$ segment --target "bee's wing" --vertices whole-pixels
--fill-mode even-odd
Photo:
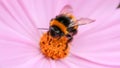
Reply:
[[[75,23],[71,24],[69,27],[77,26],[84,25],[94,22],[96,20],[94,20],[87,18],[81,18],[77,20],[76,19]]]
[[[95,20],[88,18],[81,18],[77,20],[76,23],[78,25],[83,25],[91,23],[95,21]]]
[[[73,10],[71,6],[69,5],[65,5],[60,12],[60,14],[73,14]]]
[[[75,21],[75,22],[70,24],[69,27],[77,26],[82,25],[88,24],[93,22],[96,21],[88,18],[81,18]],[[73,10],[71,6],[69,5],[65,5],[61,11],[60,10],[60,14],[67,14],[65,15],[69,14],[67,15],[72,14],[73,14]]]

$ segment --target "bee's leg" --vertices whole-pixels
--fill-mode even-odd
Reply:
[[[60,36],[56,39],[58,40],[62,37]]]
[[[71,27],[67,29],[69,33],[71,33],[72,36],[76,34],[77,33],[77,29],[74,29],[74,27]]]
[[[68,42],[71,42],[73,38],[72,35],[68,34],[65,36],[68,38]]]
[[[61,37],[65,34],[61,33],[62,34],[58,36],[58,40],[62,38]]]
[[[47,31],[47,35],[49,35],[49,31]]]
[[[49,31],[47,31],[47,40],[49,40]]]
[[[65,49],[62,51],[66,51],[64,50],[68,49],[68,43],[67,41]]]
[[[72,35],[73,35],[77,34],[77,30],[75,29],[72,30]]]

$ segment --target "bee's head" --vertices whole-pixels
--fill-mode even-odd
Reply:
[[[49,31],[50,35],[54,37],[58,37],[63,35],[63,32],[60,30],[61,29],[56,26],[50,26]]]

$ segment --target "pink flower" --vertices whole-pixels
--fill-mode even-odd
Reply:
[[[0,68],[120,68],[120,16],[120,9],[116,8],[120,2],[119,0],[58,0],[28,0],[0,0]],[[41,54],[39,45],[39,41],[41,33],[37,28],[42,27],[44,28],[49,27],[49,23],[51,18],[53,18],[57,15],[58,15],[63,6],[67,5],[68,4],[72,6],[74,11],[74,15],[78,18],[85,17],[97,20],[93,23],[79,27],[79,30],[77,34],[74,38],[70,49],[70,55],[63,59],[57,60],[48,59]]]

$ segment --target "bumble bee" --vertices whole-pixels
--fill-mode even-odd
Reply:
[[[55,17],[57,18],[52,19],[50,23],[49,31],[48,31],[52,37],[59,37],[60,38],[62,36],[66,36],[68,38],[68,42],[70,42],[72,39],[74,34],[75,35],[77,32],[78,25],[73,26],[69,26],[73,23],[74,23],[73,18],[72,20],[72,16],[68,16],[64,14],[62,14],[57,16]]]
[[[73,36],[77,33],[78,29],[79,24],[80,25],[84,25],[92,22],[95,21],[88,18],[84,18],[76,19],[75,18],[73,14],[72,7],[69,5],[68,5],[64,6],[64,7],[60,12],[60,14],[55,17],[56,18],[51,19],[50,24],[50,26],[48,30],[48,34],[55,38],[61,38],[62,36],[66,36],[68,38],[68,42],[70,42],[73,38]],[[38,28],[41,29],[43,28]]]
[[[67,54],[68,56],[69,51],[69,47],[68,45],[71,41],[72,40],[74,35],[78,32],[78,26],[93,22],[95,20],[92,20],[88,18],[84,18],[76,19],[73,14],[72,7],[70,5],[66,5],[60,12],[60,14],[55,17],[56,18],[51,19],[49,29],[45,28],[38,28],[41,29],[45,29],[49,30],[45,33],[43,35],[40,40],[40,46],[41,50],[44,55],[53,59],[57,59],[65,57]]]

